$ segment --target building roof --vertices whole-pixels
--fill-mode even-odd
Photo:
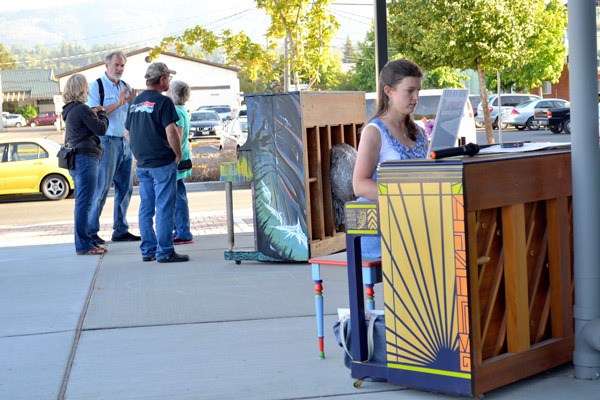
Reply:
[[[172,52],[161,52],[161,54],[194,62],[220,68],[226,69],[237,72],[239,71],[239,68],[228,66],[221,64],[207,61],[192,57],[186,56],[182,56]],[[56,78],[61,78],[75,74],[93,68],[104,65],[104,60],[96,63],[92,64],[73,70],[62,73],[56,75]],[[144,53],[149,53],[152,49],[151,47],[145,47],[128,53],[124,53],[127,58]]]
[[[0,70],[0,77],[2,84],[2,92],[5,100],[22,100],[26,98],[35,99],[48,99],[59,93],[58,82],[55,78],[54,73],[52,69],[17,69],[15,70]]]

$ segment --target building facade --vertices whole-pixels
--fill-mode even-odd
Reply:
[[[2,95],[2,110],[12,112],[21,107],[28,105],[33,105],[40,112],[51,111],[55,111],[54,100],[54,96],[58,94],[58,82],[52,69],[17,69],[15,70],[1,70],[0,75]]]
[[[135,89],[142,90],[146,88],[144,75],[149,64],[154,61],[163,62],[171,69],[177,72],[172,79],[185,81],[191,87],[191,97],[185,107],[191,111],[205,105],[229,105],[233,108],[239,108],[241,100],[240,87],[237,68],[202,60],[197,58],[181,56],[170,52],[163,52],[154,60],[150,61],[149,56],[150,48],[145,48],[125,54],[127,58],[125,70],[122,79]],[[86,76],[88,82],[92,82],[105,73],[106,69],[104,61],[57,75],[58,85],[58,94],[62,93],[67,80],[72,74],[80,73]],[[58,104],[57,112],[62,109],[62,104]]]

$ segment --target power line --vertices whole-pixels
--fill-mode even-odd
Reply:
[[[203,26],[214,30],[226,24],[237,21],[246,17],[250,19],[260,10],[256,7],[252,7],[215,20]],[[131,43],[125,45],[115,46],[122,50],[130,49],[134,48],[137,49],[144,46],[154,47],[156,42],[161,40],[165,37],[176,36],[183,34],[187,28],[155,37],[147,38],[142,41]],[[93,56],[105,53],[109,50],[101,50],[103,51],[90,52],[78,55],[50,58],[39,60],[22,61],[15,63],[19,65],[40,63],[71,60]],[[341,10],[331,10],[334,16],[342,18],[365,25],[369,25],[373,22],[371,18]],[[119,33],[110,33],[74,40],[74,43],[87,41],[96,39],[109,38],[118,35],[121,37],[126,37],[130,34],[150,28],[146,26],[117,32]],[[168,21],[166,25],[199,18],[198,16],[191,16],[189,17]],[[333,5],[346,6],[367,6],[372,4],[363,3],[359,4],[355,3],[333,3]],[[268,24],[268,19],[265,14],[263,18],[266,24],[256,25],[255,31]],[[45,47],[58,47],[62,44],[45,44]],[[6,63],[1,65],[9,65]]]

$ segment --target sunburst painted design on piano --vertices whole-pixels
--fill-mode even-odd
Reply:
[[[461,330],[469,328],[459,323],[460,315],[459,302],[465,300],[456,294],[457,268],[465,269],[464,250],[464,217],[462,203],[462,184],[453,182],[405,183],[388,184],[388,195],[380,199],[381,216],[388,218],[387,224],[382,224],[382,238],[384,274],[384,290],[386,308],[387,346],[389,367],[438,375],[449,375],[470,379],[470,370],[465,370],[464,357],[461,353],[460,338]]]

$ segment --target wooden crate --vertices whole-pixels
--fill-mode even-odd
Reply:
[[[330,175],[331,171],[331,149],[334,145],[346,143],[356,149],[358,145],[358,134],[365,121],[365,98],[363,92],[307,92],[301,94],[301,100],[303,124],[303,141],[306,147],[304,162],[307,173],[306,182],[306,195],[307,207],[310,211],[308,215],[308,222],[310,238],[310,250],[311,258],[334,253],[345,249],[345,236],[343,231],[337,229],[334,216]]]
[[[310,258],[330,254],[345,249],[345,235],[336,226],[334,217],[330,175],[331,149],[333,145],[345,143],[357,149],[359,131],[365,123],[365,92],[296,92],[274,94],[250,95],[246,97],[249,126],[249,137],[245,148],[250,149],[254,192],[256,250],[272,259],[286,261],[306,261]]]

